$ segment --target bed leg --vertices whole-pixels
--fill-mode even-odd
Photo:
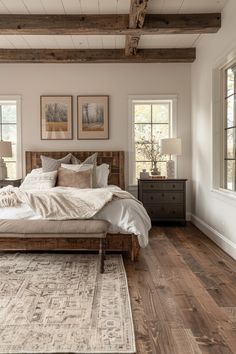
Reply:
[[[132,263],[133,261],[137,261],[139,256],[140,248],[137,237],[138,236],[132,235],[132,241],[130,255]]]
[[[100,273],[104,273],[104,264],[106,249],[106,240],[107,239],[103,238],[101,239],[100,240],[100,252],[99,250],[100,256]]]

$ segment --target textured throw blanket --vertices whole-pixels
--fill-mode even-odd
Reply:
[[[16,206],[19,202],[19,200],[16,193],[15,192],[15,188],[11,186],[6,186],[0,190],[0,206],[1,208],[8,207],[12,207]]]
[[[35,213],[40,215],[45,219],[56,220],[79,219],[87,219],[91,218],[103,208],[107,203],[116,198],[121,199],[135,199],[131,194],[125,191],[115,188],[82,189],[57,187],[44,191],[24,191],[15,187],[9,186],[0,190],[0,207],[6,207],[15,206],[18,204],[25,203],[33,209]]]

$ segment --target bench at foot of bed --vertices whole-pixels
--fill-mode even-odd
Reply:
[[[137,260],[139,255],[140,247],[136,235],[116,234],[112,234],[106,233],[108,227],[108,222],[101,220],[71,220],[59,221],[37,220],[0,220],[0,250],[5,251],[9,250],[13,251],[44,251],[49,250],[53,251],[100,250],[102,236],[106,234],[106,242],[102,245],[104,248],[106,243],[106,251],[111,251],[128,252],[132,261]],[[100,251],[101,259],[105,258],[101,255],[105,252]]]
[[[75,242],[81,241],[82,243],[86,241],[91,244],[93,242],[98,242],[98,247],[100,258],[100,272],[104,273],[104,263],[106,248],[106,237],[109,225],[108,221],[102,220],[67,220],[63,221],[35,220],[0,220],[0,250],[7,251],[7,250],[24,251],[35,250],[39,251],[46,250],[60,250],[75,249],[68,247],[70,243],[75,246]]]

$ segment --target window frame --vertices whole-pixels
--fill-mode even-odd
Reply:
[[[228,141],[226,137],[226,131],[230,129],[235,129],[235,125],[231,127],[227,127],[227,99],[231,96],[235,97],[235,103],[236,101],[236,89],[231,95],[227,96],[227,70],[234,66],[235,68],[236,66],[236,57],[234,60],[224,66],[221,71],[222,81],[222,95],[221,93],[222,101],[222,135],[221,139],[222,143],[223,143],[221,148],[222,150],[221,173],[221,179],[220,188],[230,193],[232,193],[236,194],[236,150],[235,148],[234,154],[234,158],[231,159],[226,157],[227,155],[227,143]],[[231,160],[235,161],[234,184],[234,189],[231,189],[233,190],[227,188],[227,172],[226,161],[228,161]],[[234,105],[234,111],[235,115],[234,119],[236,120],[236,108]],[[236,87],[236,75],[234,79],[235,83],[235,89]],[[234,140],[235,146],[236,144],[236,138],[235,136]]]
[[[171,94],[169,95],[129,95],[128,98],[128,144],[129,148],[128,155],[128,165],[129,165],[128,169],[129,175],[128,182],[129,186],[137,186],[137,182],[135,174],[135,162],[136,164],[135,155],[135,144],[134,137],[135,133],[134,128],[135,128],[134,115],[134,105],[135,101],[146,103],[149,101],[149,103],[153,103],[155,101],[170,101],[172,105],[172,113],[170,119],[170,137],[176,137],[177,131],[177,102],[178,96],[175,94]],[[174,156],[172,158],[177,162]],[[177,173],[177,164],[175,170]]]
[[[16,155],[16,179],[22,178],[22,131],[21,112],[21,96],[17,95],[0,95],[0,102],[8,101],[8,102],[12,101],[16,102],[16,115],[17,113],[16,122],[16,135],[17,140],[16,147],[17,154]]]

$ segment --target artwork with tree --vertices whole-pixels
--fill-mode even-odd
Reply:
[[[78,96],[77,101],[78,123],[78,139],[108,139],[109,117],[108,96]]]

